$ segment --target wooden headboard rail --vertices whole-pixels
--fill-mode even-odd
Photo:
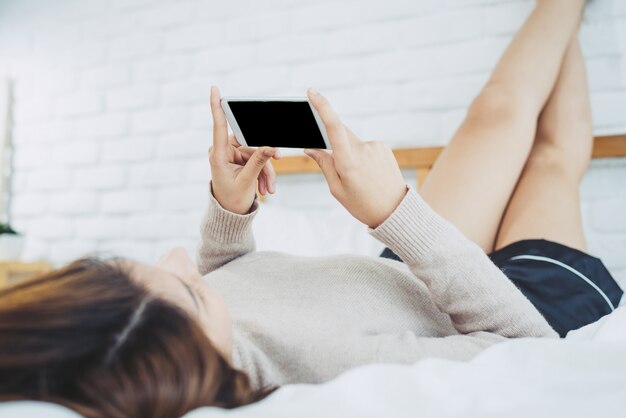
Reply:
[[[404,148],[394,149],[393,151],[401,169],[416,169],[417,172],[418,184],[421,184],[436,160],[443,148],[444,147],[426,147],[422,148]],[[626,134],[624,135],[600,136],[594,138],[594,142],[592,158],[626,157]],[[279,175],[288,174],[298,174],[318,172],[319,168],[315,162],[306,156],[288,156],[272,162],[277,174]]]

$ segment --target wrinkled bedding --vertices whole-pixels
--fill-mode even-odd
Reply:
[[[186,418],[215,417],[348,417],[487,417],[558,417],[623,416],[626,394],[626,307],[621,307],[610,315],[593,324],[572,332],[563,340],[522,339],[508,341],[489,348],[469,362],[458,362],[435,359],[427,359],[410,366],[390,365],[371,365],[354,369],[323,385],[294,385],[283,388],[258,404],[232,411],[222,411],[211,408],[203,408],[188,414]]]

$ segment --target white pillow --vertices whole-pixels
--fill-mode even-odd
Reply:
[[[0,403],[0,417],[33,418],[80,418],[80,416],[71,410],[56,404],[43,402],[31,401],[16,401],[10,402]]]
[[[384,245],[369,235],[366,226],[355,219],[340,205],[329,209],[292,209],[281,206],[262,203],[260,210],[252,225],[258,251],[277,251],[306,256],[322,256],[348,253],[355,254],[377,256],[383,250]]]

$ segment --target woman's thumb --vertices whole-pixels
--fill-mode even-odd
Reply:
[[[316,150],[310,149],[304,149],[304,153],[315,161],[319,166],[320,161],[319,160],[319,155],[318,155]]]
[[[261,147],[256,150],[249,159],[244,166],[240,174],[245,182],[252,182],[257,179],[260,173],[264,166],[267,162],[276,152],[276,148],[265,147]]]
[[[340,184],[340,179],[337,173],[335,168],[334,159],[332,155],[322,150],[305,149],[304,153],[311,158],[317,163],[321,170],[331,190],[335,190]]]

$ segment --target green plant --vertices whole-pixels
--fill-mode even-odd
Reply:
[[[0,235],[6,234],[11,235],[18,235],[18,233],[14,230],[13,230],[9,224],[4,223],[0,223]]]

